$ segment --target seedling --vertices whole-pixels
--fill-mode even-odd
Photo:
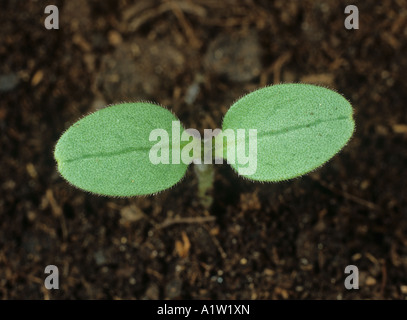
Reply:
[[[212,160],[221,158],[227,161],[238,174],[253,181],[275,182],[294,178],[305,174],[321,166],[342,149],[352,136],[354,130],[353,111],[349,102],[341,95],[327,88],[306,84],[280,84],[263,88],[248,94],[235,102],[230,108],[223,119],[221,134],[221,139],[212,138],[204,140],[179,126],[178,131],[174,131],[174,125],[180,121],[168,110],[158,105],[146,102],[124,103],[110,106],[93,113],[81,119],[70,127],[60,138],[55,148],[54,154],[60,174],[74,186],[93,193],[103,195],[124,197],[153,194],[171,187],[180,181],[184,176],[189,164],[195,162],[202,170],[195,171],[213,174],[204,167],[209,156]],[[248,158],[256,160],[255,170],[246,170],[254,163],[249,163]],[[201,183],[208,184],[208,180],[200,178]],[[252,141],[256,142],[254,149]]]

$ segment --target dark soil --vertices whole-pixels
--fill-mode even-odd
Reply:
[[[53,1],[59,7],[60,21],[59,30],[47,30],[44,26],[46,1],[0,1],[0,153],[0,299],[385,299],[407,299],[407,90],[405,79],[407,72],[407,1],[352,1],[360,10],[360,30],[346,30],[344,25],[346,1],[249,0],[115,1]],[[216,165],[213,205],[207,211],[197,197],[197,180],[191,166],[184,180],[171,189],[154,196],[124,199],[101,197],[85,193],[71,186],[58,175],[52,149],[62,132],[83,115],[109,104],[122,101],[149,100],[168,106],[188,128],[218,128],[228,107],[243,94],[268,84],[298,81],[325,85],[342,93],[353,103],[357,126],[354,138],[336,157],[313,173],[297,179],[276,184],[260,184],[241,179],[226,165]],[[359,290],[346,290],[344,268],[356,264],[360,273]],[[56,265],[59,270],[59,290],[47,290],[44,285],[46,265]]]

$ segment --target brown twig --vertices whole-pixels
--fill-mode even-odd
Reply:
[[[192,217],[174,218],[176,219],[169,218],[165,219],[161,224],[156,225],[156,229],[161,229],[166,228],[175,224],[183,224],[204,223],[213,221],[217,220],[215,216],[207,216],[205,217]]]
[[[363,206],[367,207],[372,210],[379,210],[379,207],[375,204],[374,203],[361,198],[342,190],[339,190],[331,186],[327,183],[321,180],[311,176],[311,179],[318,182],[320,185],[334,193],[343,197],[349,200],[359,204]]]
[[[385,284],[386,286],[387,278],[387,270],[386,265],[384,260],[381,261],[382,267],[382,278],[380,292],[382,297],[384,296]]]
[[[262,87],[266,85],[268,76],[271,72],[273,75],[273,83],[276,84],[280,83],[281,79],[281,70],[284,64],[285,64],[290,60],[292,56],[290,52],[285,52],[287,53],[284,53],[275,60],[272,65],[263,72],[260,77],[260,86]]]
[[[158,6],[159,7],[148,8],[148,6],[134,8],[134,12],[127,13],[125,19],[129,20],[128,25],[128,29],[130,32],[134,32],[138,30],[142,25],[155,18],[169,11],[173,11],[179,20],[181,16],[176,15],[181,13],[183,16],[183,12],[194,14],[201,17],[206,17],[206,10],[199,6],[184,2],[177,2],[175,12],[174,11],[174,6],[170,0],[169,2],[165,2]],[[184,21],[179,21],[183,24],[186,20],[185,18]],[[190,30],[186,30],[186,32],[190,32],[192,29]],[[138,14],[136,16],[132,17],[134,14]],[[185,25],[182,26],[185,27]]]
[[[200,48],[202,46],[202,42],[197,38],[193,29],[191,25],[186,18],[182,10],[178,4],[174,2],[170,2],[171,9],[174,15],[175,15],[184,31],[187,38],[192,47],[196,48]]]
[[[210,236],[213,242],[217,248],[222,258],[225,259],[227,258],[227,255],[220,243],[218,239],[217,239],[215,235],[211,234],[210,230],[207,229],[209,228],[205,228]]]

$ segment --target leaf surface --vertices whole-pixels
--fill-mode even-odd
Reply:
[[[64,178],[77,187],[93,193],[112,196],[129,196],[151,194],[164,190],[172,186],[182,179],[188,166],[187,164],[153,164],[149,158],[149,151],[158,141],[149,141],[150,132],[155,129],[163,129],[167,131],[169,138],[169,152],[171,156],[172,148],[177,146],[172,146],[172,121],[179,121],[171,112],[164,108],[155,104],[141,102],[143,103],[127,103],[110,106],[93,113],[81,119],[70,127],[60,138],[55,148],[54,155],[58,165],[58,170]]]
[[[280,84],[263,88],[253,92],[236,101],[225,115],[222,126],[222,130],[233,129],[237,138],[237,129],[245,129],[246,134],[244,139],[234,141],[233,146],[237,149],[238,144],[244,144],[244,150],[247,157],[249,148],[249,129],[257,129],[257,170],[251,175],[241,174],[252,180],[265,181],[280,181],[296,177],[309,172],[322,165],[342,149],[352,136],[354,129],[353,111],[351,105],[342,95],[323,87],[307,84]],[[233,159],[227,159],[233,168],[238,171],[247,166],[238,163],[238,151]],[[224,157],[227,158],[226,149],[224,149]]]

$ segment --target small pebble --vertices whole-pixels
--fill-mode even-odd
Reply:
[[[369,276],[368,276],[366,280],[366,285],[368,286],[372,286],[376,284],[376,281],[373,277]]]
[[[19,82],[19,78],[17,74],[13,73],[9,73],[11,74],[4,74],[0,75],[0,92],[7,92],[12,90],[17,86]]]
[[[165,297],[168,299],[173,299],[177,298],[181,296],[182,286],[182,281],[178,279],[174,279],[167,283],[167,284],[165,287]]]

